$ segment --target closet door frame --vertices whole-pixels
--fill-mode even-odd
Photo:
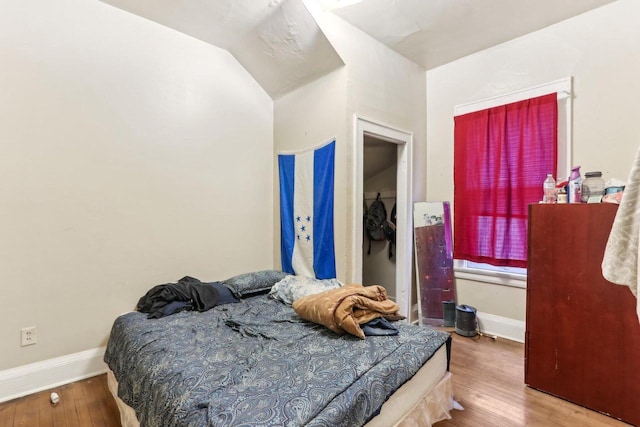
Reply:
[[[353,148],[352,178],[355,185],[352,198],[353,214],[351,220],[353,233],[351,247],[351,263],[350,268],[351,276],[348,280],[354,283],[362,283],[362,260],[363,254],[362,243],[364,235],[363,223],[362,219],[364,214],[362,203],[364,195],[363,170],[364,166],[364,138],[365,134],[397,145],[397,199],[396,203],[397,227],[395,255],[396,259],[396,302],[400,307],[400,313],[410,319],[411,311],[413,243],[413,227],[412,208],[413,204],[412,189],[412,165],[413,133],[355,115],[354,124],[355,142]]]

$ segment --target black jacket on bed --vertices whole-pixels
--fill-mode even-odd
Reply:
[[[157,285],[150,289],[139,301],[136,308],[139,312],[149,313],[148,318],[159,318],[179,311],[188,310],[206,311],[214,307],[220,303],[221,298],[220,293],[216,287],[209,283],[204,283],[199,280],[189,276],[185,276],[176,283],[172,283]],[[182,302],[185,304],[176,304],[176,302]]]

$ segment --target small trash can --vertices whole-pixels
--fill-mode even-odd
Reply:
[[[458,305],[456,309],[456,315],[455,332],[460,335],[468,337],[472,337],[476,335],[477,325],[476,312],[478,311],[474,307],[466,305]]]

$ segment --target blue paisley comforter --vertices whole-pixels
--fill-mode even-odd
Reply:
[[[416,372],[450,338],[447,333],[403,323],[395,323],[400,332],[397,336],[369,336],[364,341],[349,335],[340,336],[321,326],[301,320],[291,307],[266,295],[244,299],[238,303],[222,305],[205,312],[183,312],[159,319],[148,319],[146,314],[138,312],[124,314],[115,320],[105,354],[105,360],[119,382],[118,394],[122,400],[134,409],[142,426],[361,426],[376,414],[387,398]]]

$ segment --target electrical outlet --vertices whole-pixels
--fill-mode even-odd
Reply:
[[[24,328],[21,329],[21,346],[27,346],[36,344],[37,340],[36,333],[36,328],[37,327],[33,326],[32,327],[28,327]]]

